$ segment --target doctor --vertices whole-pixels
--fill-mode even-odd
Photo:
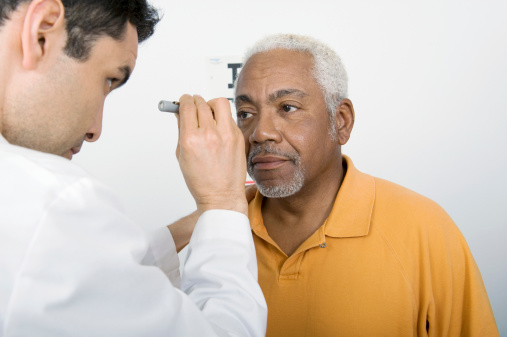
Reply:
[[[188,186],[196,201],[200,217],[190,242],[190,252],[180,284],[175,243],[167,227],[148,236],[126,216],[117,198],[104,186],[68,160],[79,152],[84,141],[93,142],[100,137],[103,106],[106,96],[126,82],[135,65],[138,44],[151,36],[159,19],[157,13],[145,0],[85,1],[47,0],[0,0],[0,336],[263,336],[266,328],[266,305],[257,282],[257,269],[243,186],[245,169],[243,136],[231,118],[228,100],[222,99],[205,102],[201,97],[185,95],[180,98],[178,161]],[[203,168],[212,175],[200,176]]]

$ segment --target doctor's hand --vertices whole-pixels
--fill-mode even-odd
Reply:
[[[201,214],[207,210],[216,209],[221,209],[237,211],[247,215],[248,209],[244,186],[246,167],[244,137],[232,118],[229,101],[223,97],[206,102],[201,96],[183,95],[180,99],[179,116],[178,120],[179,134],[177,157],[187,185],[196,202],[197,212]]]

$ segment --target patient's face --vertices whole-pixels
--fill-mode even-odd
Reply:
[[[244,135],[245,139],[248,172],[257,184],[261,193],[267,197],[280,198],[302,193],[323,184],[331,177],[336,165],[340,165],[339,144],[329,136],[329,119],[322,91],[312,75],[313,59],[310,54],[285,50],[278,49],[254,55],[244,66],[238,79],[235,99],[239,126]]]

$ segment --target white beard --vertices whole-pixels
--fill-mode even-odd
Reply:
[[[304,173],[304,169],[301,165],[300,157],[298,153],[289,153],[281,151],[269,145],[267,146],[259,146],[250,151],[247,163],[247,171],[256,183],[259,192],[264,196],[270,198],[285,198],[299,192],[304,185],[305,180]],[[296,171],[289,183],[275,186],[265,186],[256,179],[254,174],[253,167],[252,158],[259,153],[269,153],[287,157],[291,159],[296,167]]]

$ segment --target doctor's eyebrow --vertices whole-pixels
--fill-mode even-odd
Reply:
[[[122,86],[129,80],[131,73],[131,68],[129,66],[125,66],[118,68],[121,73],[122,73],[122,78],[119,79],[120,84],[116,87],[118,88]]]

